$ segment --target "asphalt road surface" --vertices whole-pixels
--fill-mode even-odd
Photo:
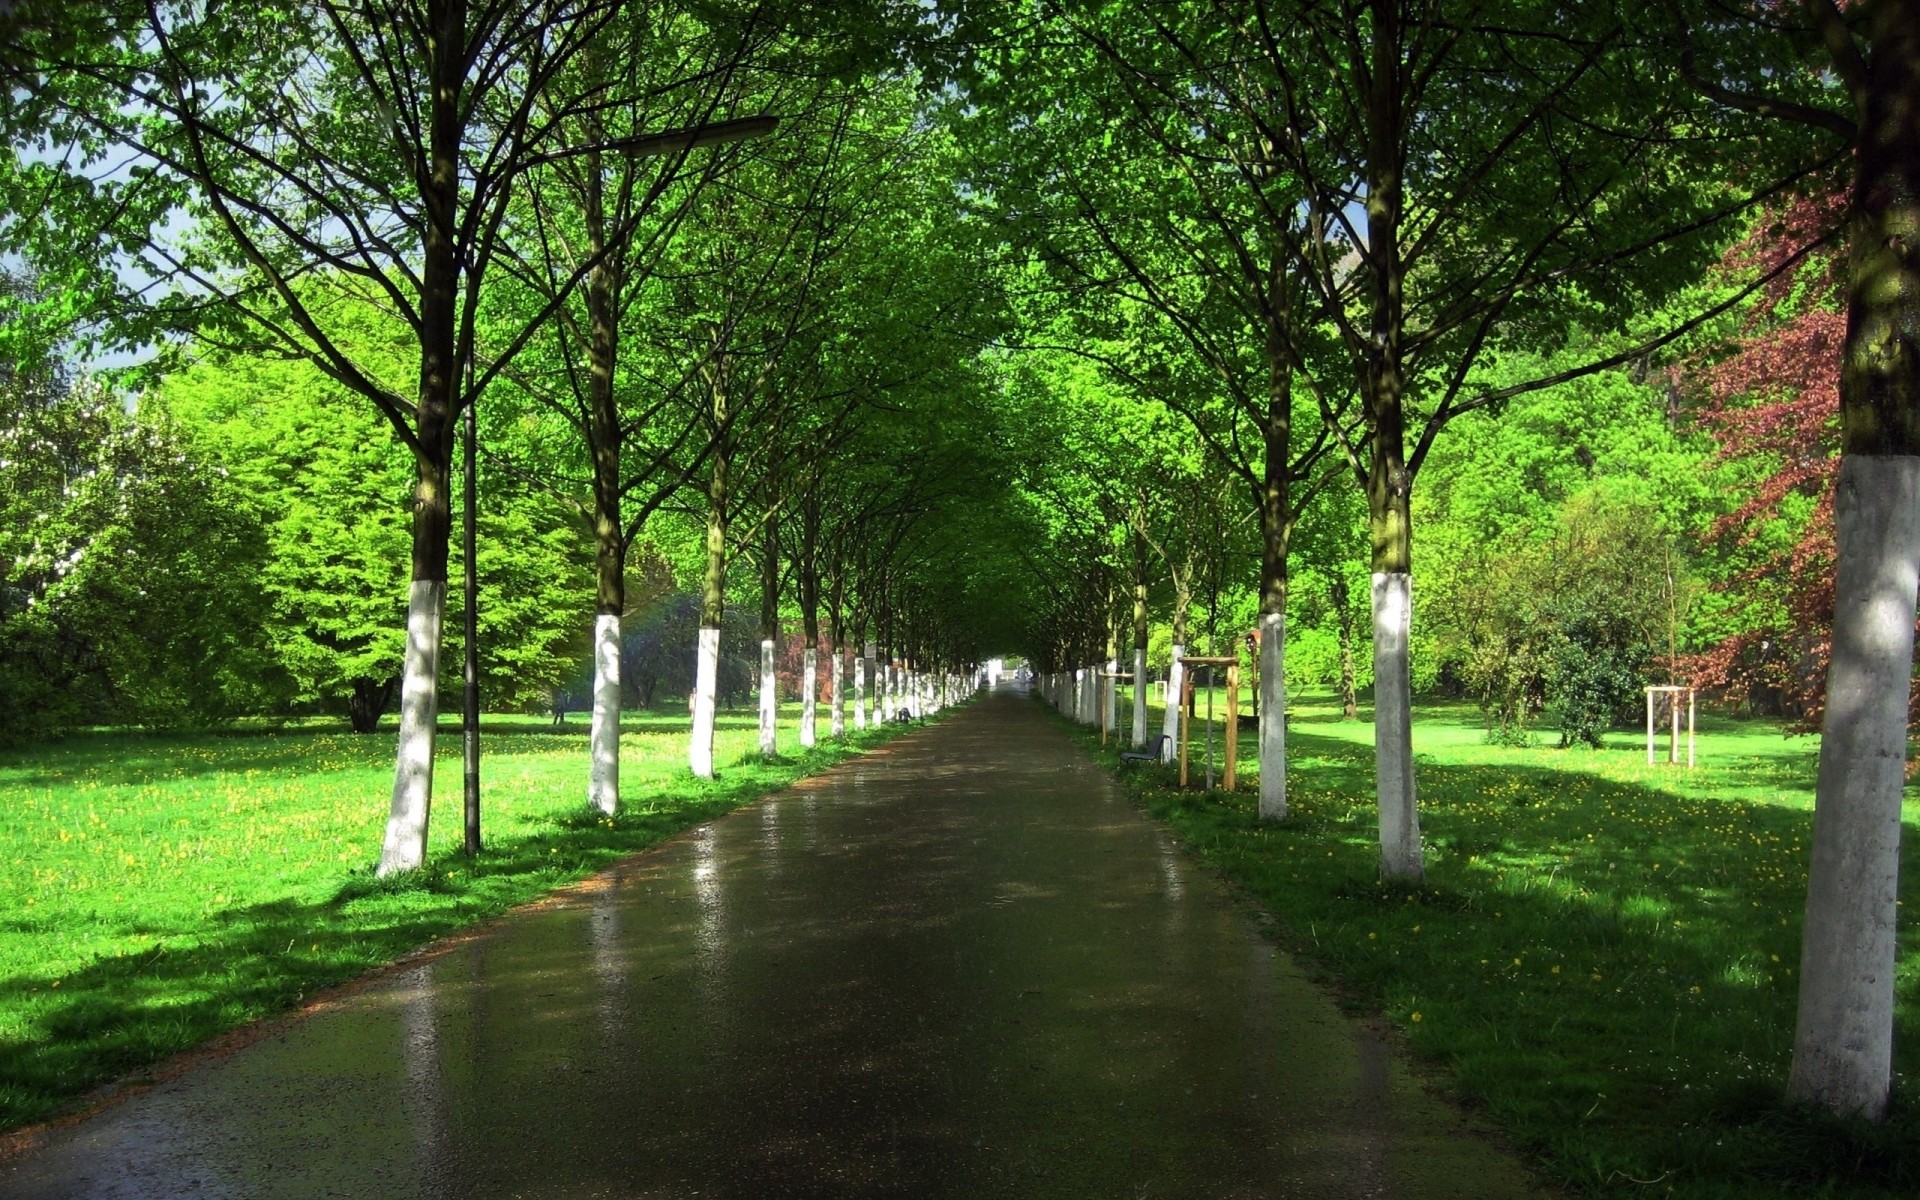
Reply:
[[[1412,1083],[1390,1047],[1345,1016],[1260,934],[1249,910],[1131,805],[1030,700],[1000,692],[856,761],[625,862],[560,903],[531,909],[62,1131],[0,1170],[0,1195],[15,1197],[705,1197],[1474,1198],[1532,1195],[1518,1164]]]

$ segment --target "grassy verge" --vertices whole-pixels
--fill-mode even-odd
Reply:
[[[1551,1175],[1583,1194],[1706,1197],[1884,1197],[1920,1195],[1920,932],[1910,918],[1901,925],[1895,1115],[1881,1128],[1829,1123],[1781,1102],[1791,1045],[1817,743],[1756,722],[1702,721],[1699,770],[1646,765],[1643,742],[1622,732],[1605,751],[1488,747],[1471,708],[1423,707],[1416,715],[1416,751],[1429,872],[1421,888],[1389,888],[1378,883],[1370,722],[1344,722],[1326,697],[1295,704],[1289,733],[1291,817],[1280,825],[1256,822],[1254,739],[1243,735],[1242,781],[1236,794],[1175,791],[1171,769],[1131,768],[1124,775],[1140,802],[1278,915],[1295,952],[1321,967],[1355,1006],[1385,1014],[1462,1098],[1481,1106]],[[1908,800],[1903,915],[1920,897],[1920,804]],[[1089,747],[1118,769],[1114,753],[1082,730]]]
[[[402,882],[373,879],[391,783],[393,736],[309,730],[176,736],[95,733],[0,757],[0,854],[9,865],[0,890],[0,1130],[49,1116],[92,1088],[399,956],[414,947],[587,875],[616,859],[883,742],[893,730],[867,731],[846,744],[798,748],[796,703],[782,713],[781,760],[761,762],[752,710],[721,715],[717,740],[718,779],[697,781],[685,767],[685,714],[630,714],[623,728],[623,812],[607,820],[584,805],[587,752],[584,722],[553,730],[542,721],[490,717],[483,725],[485,853],[470,863],[460,852],[458,736],[442,736],[429,867]]]

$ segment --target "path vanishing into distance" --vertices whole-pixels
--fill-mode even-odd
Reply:
[[[1259,933],[1251,909],[1182,853],[1029,699],[1000,692],[866,756],[628,860],[555,901],[518,912],[430,957],[399,968],[69,1127],[0,1169],[5,1197],[1100,1197],[1477,1197],[1531,1195],[1519,1165],[1411,1081],[1393,1049],[1335,1005]]]

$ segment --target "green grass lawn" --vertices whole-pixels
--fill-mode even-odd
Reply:
[[[1483,1106],[1552,1177],[1588,1194],[1697,1197],[1920,1195],[1920,931],[1909,917],[1901,926],[1895,1116],[1880,1130],[1827,1124],[1781,1104],[1791,1044],[1818,740],[1783,737],[1775,725],[1701,716],[1698,769],[1646,764],[1643,733],[1615,732],[1606,750],[1554,750],[1551,730],[1531,749],[1488,746],[1472,705],[1419,705],[1414,738],[1429,875],[1420,889],[1387,888],[1378,882],[1370,713],[1344,722],[1328,696],[1296,698],[1290,723],[1289,820],[1267,827],[1255,821],[1256,753],[1250,729],[1242,732],[1242,777],[1236,794],[1173,791],[1171,768],[1130,769],[1128,778],[1145,805],[1276,914],[1292,947],[1323,968],[1357,1007],[1386,1014],[1458,1095]],[[1920,804],[1907,800],[1902,913],[1920,902]]]
[[[330,729],[166,736],[98,732],[0,756],[0,913],[0,1129],[48,1116],[91,1088],[392,959],[433,938],[543,894],[627,854],[884,740],[889,731],[867,731],[847,747],[825,745],[800,753],[797,703],[783,707],[779,763],[760,762],[754,709],[720,714],[715,781],[697,781],[686,768],[686,713],[629,714],[623,732],[622,813],[606,820],[586,807],[587,729],[582,718],[554,731],[545,720],[490,716],[483,724],[485,853],[472,864],[462,855],[458,728],[442,724],[429,867],[403,882],[376,882],[370,873],[382,839],[392,777],[393,733],[360,736]]]

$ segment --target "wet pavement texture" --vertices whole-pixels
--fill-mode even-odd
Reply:
[[[1388,1046],[1337,1008],[1258,932],[1248,908],[1180,852],[1030,700],[999,692],[849,764],[627,861],[559,904],[519,912],[471,939],[71,1127],[0,1171],[0,1195],[15,1197],[1101,1197],[1498,1197],[1531,1195],[1519,1166],[1413,1083]]]

